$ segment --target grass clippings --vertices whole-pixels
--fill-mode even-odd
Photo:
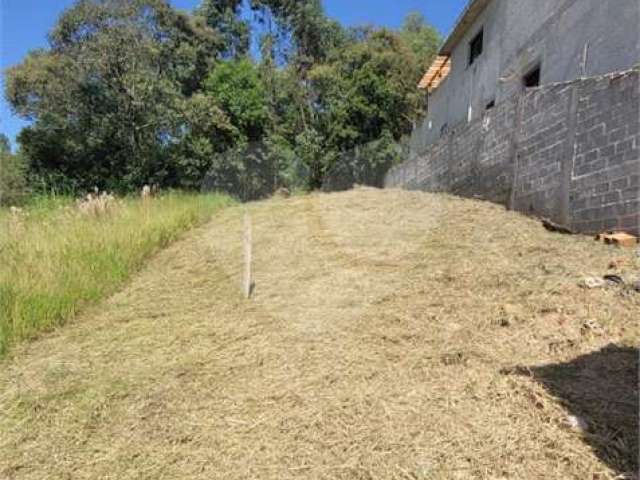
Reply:
[[[488,479],[628,479],[637,468],[637,384],[629,383],[637,369],[639,296],[619,286],[590,290],[579,287],[581,278],[606,274],[613,258],[629,257],[617,273],[625,278],[639,273],[636,253],[601,245],[587,237],[550,234],[536,221],[487,203],[429,194],[362,189],[340,194],[306,196],[251,204],[255,289],[249,302],[242,298],[243,208],[227,208],[210,223],[158,254],[127,288],[57,332],[16,349],[0,368],[0,477],[15,479],[63,478],[86,479]],[[586,422],[587,432],[571,427],[571,417]]]
[[[212,195],[167,194],[144,202],[135,198],[118,199],[104,193],[74,203],[62,200],[38,201],[28,208],[7,210],[0,216],[0,357],[15,342],[35,337],[72,319],[84,306],[101,300],[114,292],[157,250],[165,247],[187,230],[209,220],[213,212],[230,203],[228,197]]]

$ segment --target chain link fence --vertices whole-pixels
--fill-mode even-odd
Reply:
[[[289,190],[308,190],[312,184],[312,174],[317,175],[318,167],[322,170],[321,174],[322,182],[321,190],[325,192],[345,191],[359,185],[383,188],[385,176],[391,167],[401,162],[405,157],[408,145],[406,141],[396,142],[390,139],[384,138],[344,152],[336,153],[328,152],[321,161],[309,162],[289,148],[262,142],[256,142],[241,146],[216,155],[213,159],[211,167],[202,182],[202,191],[207,192],[218,191],[225,192],[242,201],[253,201],[267,198],[280,189],[285,188]]]

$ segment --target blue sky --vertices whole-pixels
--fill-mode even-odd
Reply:
[[[2,70],[19,62],[29,50],[47,46],[46,36],[62,10],[73,4],[74,0],[0,0],[0,66]],[[414,11],[421,11],[431,23],[443,33],[448,33],[467,1],[464,0],[322,0],[328,15],[347,25],[372,24],[394,28],[399,26],[407,13]],[[0,132],[7,134],[13,142],[15,137],[26,123],[12,115],[3,95],[0,101]],[[199,3],[199,0],[170,0],[175,7],[190,10]]]

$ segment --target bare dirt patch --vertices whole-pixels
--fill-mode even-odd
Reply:
[[[640,313],[640,295],[619,285],[590,290],[578,286],[585,276],[605,275],[614,259],[626,258],[616,272],[623,277],[638,275],[640,264],[635,252],[599,245],[589,238],[549,234],[539,223],[490,204],[441,195],[361,189],[346,193],[281,199],[248,205],[253,220],[256,289],[252,301],[241,300],[243,207],[232,208],[218,215],[210,224],[158,255],[128,288],[65,329],[15,350],[0,366],[0,476],[12,479],[58,478],[391,479],[614,479],[637,470],[637,376],[638,317]],[[589,431],[572,429],[569,415],[585,420]]]

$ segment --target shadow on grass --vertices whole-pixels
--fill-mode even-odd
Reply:
[[[639,408],[638,389],[639,375],[638,368],[640,351],[636,348],[616,346],[612,344],[598,351],[578,357],[571,361],[564,363],[510,369],[502,373],[531,376],[544,387],[549,393],[560,401],[570,414],[583,418],[588,423],[589,429],[583,437],[599,458],[624,478],[632,478],[639,468]]]

